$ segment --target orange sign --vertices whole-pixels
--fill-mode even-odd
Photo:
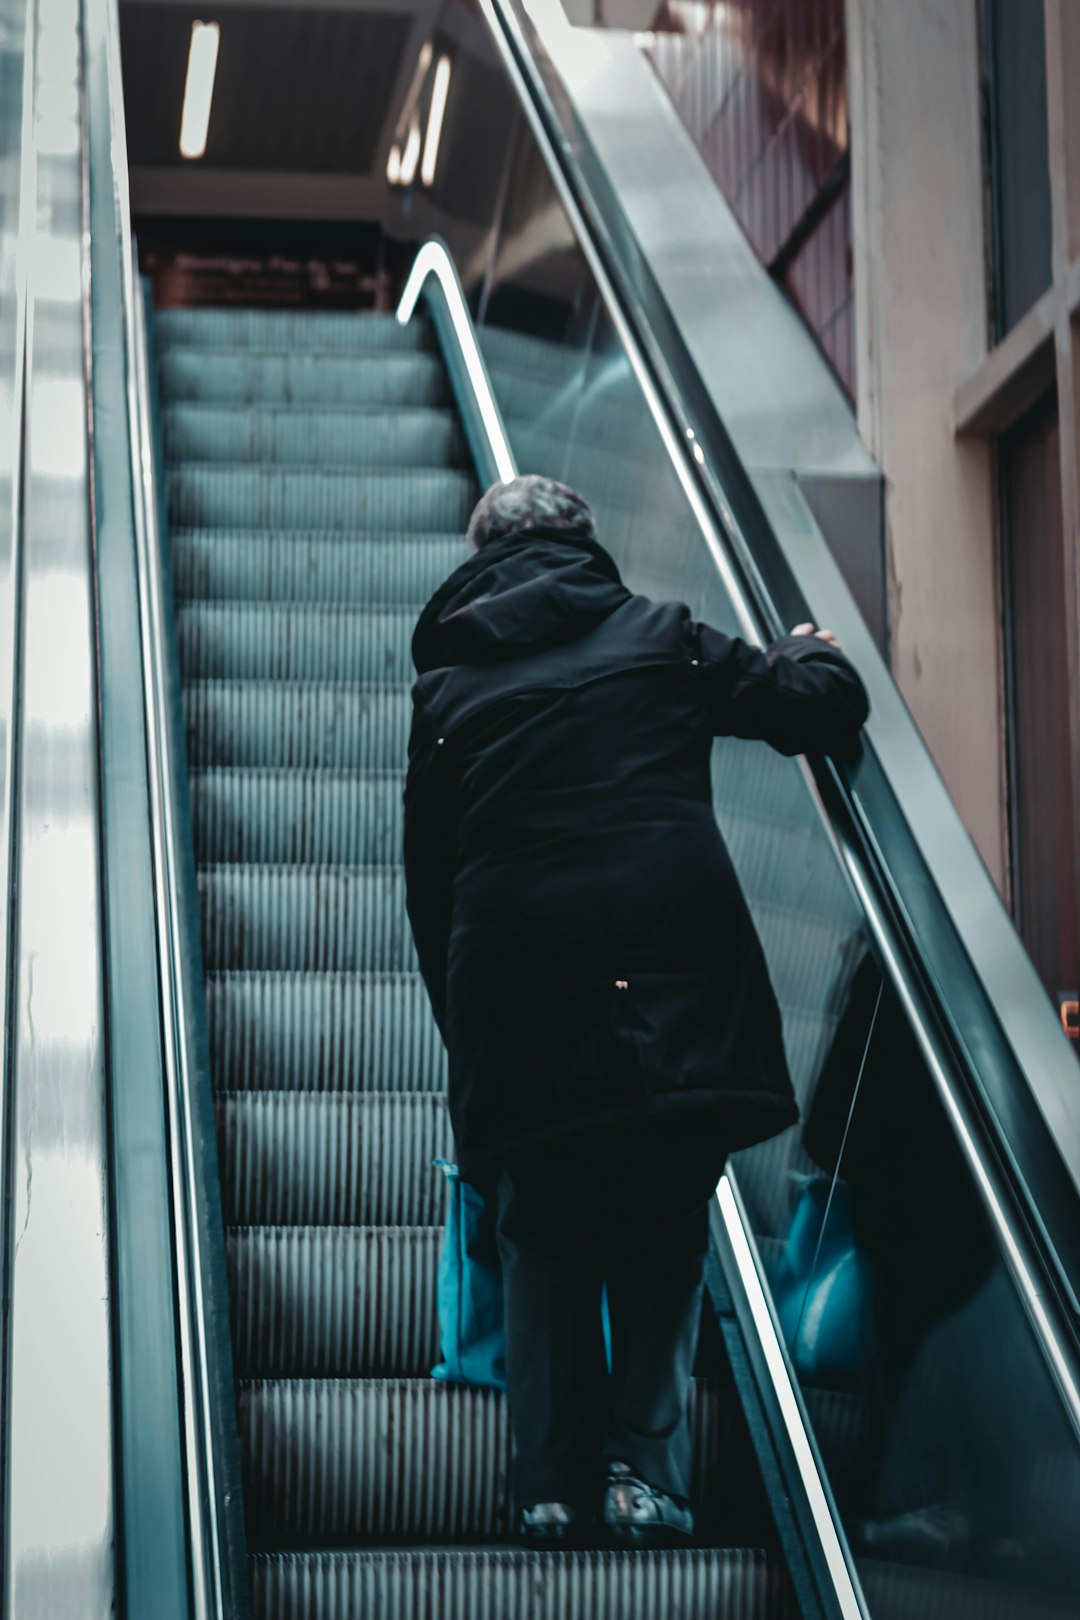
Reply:
[[[1064,993],[1059,996],[1059,1003],[1062,1026],[1065,1034],[1071,1040],[1080,1041],[1080,994]]]

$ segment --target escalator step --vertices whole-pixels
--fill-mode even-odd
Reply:
[[[200,401],[228,404],[275,404],[365,406],[434,406],[448,404],[449,394],[444,368],[436,355],[423,353],[338,356],[333,354],[258,350],[226,353],[212,347],[174,346],[162,354],[159,369],[163,398],[172,401]]]
[[[206,983],[211,1067],[217,1087],[224,1090],[443,1092],[446,1085],[447,1057],[419,974],[315,974],[265,973],[210,974]]]
[[[446,409],[329,409],[318,407],[251,407],[182,403],[169,406],[161,413],[166,454],[170,461],[222,462],[339,467],[427,467],[460,465],[465,452],[465,440],[456,416]]]
[[[251,1562],[255,1620],[356,1620],[362,1616],[383,1616],[397,1620],[661,1620],[793,1620],[796,1613],[784,1571],[761,1551],[728,1548],[626,1555],[585,1551],[564,1554],[532,1553],[510,1548],[452,1548],[434,1549],[330,1551],[256,1556]]]
[[[425,602],[451,571],[467,558],[463,538],[458,535],[372,537],[352,534],[283,534],[249,531],[186,531],[172,535],[171,549],[174,587],[177,597],[225,600],[360,603],[372,605]]]
[[[351,772],[221,768],[191,773],[191,799],[196,851],[203,862],[277,862],[301,865],[325,863],[391,863],[401,859],[403,831],[403,773]]]
[[[156,315],[156,333],[162,350],[174,344],[194,344],[218,348],[290,350],[356,354],[379,354],[429,349],[433,346],[433,332],[426,320],[400,325],[395,316],[365,312],[340,312],[274,309],[193,307],[161,310]]]
[[[410,531],[442,533],[464,530],[478,493],[473,477],[463,470],[423,468],[386,472],[343,469],[271,468],[193,463],[170,468],[167,475],[169,521],[171,526],[298,529]]]
[[[285,866],[222,866],[201,867],[198,874],[204,962],[208,972],[264,969],[328,972],[411,972],[417,969],[416,955],[405,910],[403,869],[399,866],[293,868]]]
[[[241,1092],[219,1094],[218,1109],[225,1219],[229,1225],[440,1225],[445,1217],[445,1178],[431,1166],[436,1157],[452,1157],[451,1133],[444,1098],[434,1095]]]
[[[352,1380],[266,1380],[240,1384],[239,1421],[244,1456],[249,1532],[253,1550],[284,1543],[319,1545],[364,1542],[493,1540],[509,1530],[509,1439],[505,1398],[498,1392],[422,1379]],[[707,1541],[722,1531],[729,1540],[735,1527],[718,1522],[719,1490],[726,1472],[745,1468],[748,1443],[740,1441],[740,1410],[733,1384],[707,1381],[696,1384],[691,1405],[694,1445],[690,1490],[699,1507],[699,1531]]]
[[[410,645],[417,614],[411,609],[251,603],[209,603],[200,601],[181,604],[176,614],[179,660],[185,679],[337,680],[341,681],[402,683],[413,674]]]
[[[190,683],[183,692],[187,757],[190,766],[279,767],[321,767],[363,770],[404,769],[411,716],[410,688],[322,683],[208,682]]]
[[[436,1275],[443,1234],[438,1227],[255,1227],[231,1231],[227,1242],[238,1377],[287,1377],[426,1376],[437,1358]]]

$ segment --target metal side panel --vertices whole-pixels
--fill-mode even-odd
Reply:
[[[158,954],[151,855],[145,730],[124,334],[121,229],[113,168],[115,110],[111,106],[110,54],[115,48],[116,13],[107,0],[88,0],[83,17],[86,69],[91,276],[91,356],[102,788],[102,856],[106,946],[105,991],[112,1164],[115,1366],[123,1587],[129,1614],[187,1617],[190,1599],[177,1344],[178,1328],[173,1284],[174,1240],[168,1166]]]
[[[84,348],[82,169],[78,9],[54,0],[27,7],[28,37],[37,56],[28,75],[23,175],[34,235],[20,244],[30,263],[25,376],[26,433],[21,446],[25,546],[15,852],[19,908],[11,973],[13,1042],[7,1150],[13,1185],[8,1203],[6,1328],[11,1338],[4,1399],[6,1483],[3,1564],[3,1613],[21,1620],[67,1613],[103,1620],[115,1613],[115,1493],[110,1315],[112,1276],[109,1248],[101,891],[99,879],[97,716]],[[37,292],[34,269],[50,261],[61,273]],[[46,117],[61,90],[65,112]]]

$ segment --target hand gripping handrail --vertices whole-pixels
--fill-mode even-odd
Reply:
[[[518,475],[505,427],[492,388],[458,272],[446,244],[435,236],[420,247],[398,304],[397,317],[400,324],[408,325],[423,295],[443,347],[453,386],[479,474],[486,485],[496,482],[508,482]]]

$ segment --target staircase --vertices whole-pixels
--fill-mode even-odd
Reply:
[[[409,720],[410,634],[421,604],[464,554],[461,536],[478,490],[431,330],[375,315],[206,309],[165,311],[156,318],[171,553],[201,914],[255,1614],[275,1620],[534,1620],[778,1620],[795,1611],[746,1426],[716,1329],[706,1334],[693,1407],[701,1544],[689,1552],[528,1554],[510,1545],[509,1440],[503,1397],[430,1380],[437,1354],[434,1285],[446,1189],[431,1160],[452,1152],[444,1101],[445,1059],[419,977],[403,903],[401,800]]]

